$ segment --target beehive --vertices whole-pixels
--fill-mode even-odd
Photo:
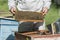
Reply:
[[[60,34],[59,34],[51,35],[53,34],[48,35],[44,35],[36,34],[36,32],[31,32],[33,33],[30,32],[28,33],[15,33],[15,40],[60,40]],[[34,35],[34,33],[35,33],[35,34]]]

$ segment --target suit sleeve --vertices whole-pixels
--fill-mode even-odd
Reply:
[[[14,0],[8,0],[9,11],[13,6],[15,9],[16,5],[16,1]]]
[[[44,2],[43,7],[47,7],[49,9],[51,4],[51,0],[43,0],[43,4]]]

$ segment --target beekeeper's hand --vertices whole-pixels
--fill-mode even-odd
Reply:
[[[17,9],[12,7],[10,10],[11,13],[14,14],[15,14],[16,10]]]
[[[48,8],[46,7],[44,7],[41,12],[43,16],[47,14],[48,10]]]

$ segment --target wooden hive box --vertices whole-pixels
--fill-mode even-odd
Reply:
[[[44,16],[42,14],[42,13],[35,12],[29,11],[17,11],[15,15],[15,19],[18,21],[23,21],[21,20],[26,21],[38,21],[36,22],[41,21],[42,23]]]
[[[60,34],[56,34],[52,35],[53,34],[47,35],[42,35],[38,34],[35,32],[31,32],[27,33],[15,33],[15,40],[60,40]]]

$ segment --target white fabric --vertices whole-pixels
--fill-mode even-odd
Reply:
[[[8,0],[9,9],[11,9],[13,7],[17,7],[19,9],[17,10],[24,11],[37,11],[35,12],[39,11],[40,12],[41,11],[43,7],[47,7],[49,9],[50,8],[51,0]],[[16,4],[17,4],[17,5],[16,6]]]
[[[37,30],[45,30],[45,20],[43,24],[44,25],[39,26],[39,29]]]

